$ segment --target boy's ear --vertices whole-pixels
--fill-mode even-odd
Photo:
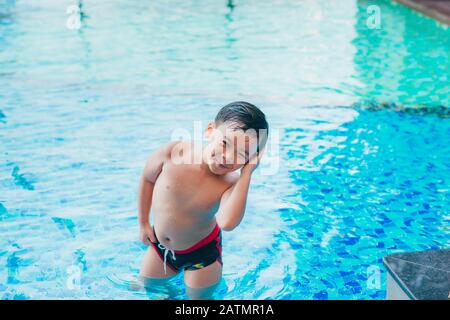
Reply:
[[[205,130],[205,136],[206,138],[210,138],[212,135],[215,128],[215,126],[213,122],[209,122],[207,128]]]

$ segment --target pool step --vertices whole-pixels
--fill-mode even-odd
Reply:
[[[439,21],[447,25],[450,25],[450,1],[446,0],[394,0],[400,3],[423,14]]]
[[[395,254],[389,255],[382,260],[388,272],[387,281],[387,300],[445,300],[449,299],[450,291],[450,249],[443,249],[441,250],[433,250]]]

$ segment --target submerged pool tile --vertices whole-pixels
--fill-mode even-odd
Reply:
[[[281,298],[286,299],[384,299],[384,287],[367,290],[364,276],[369,265],[382,269],[382,256],[399,251],[448,247],[447,213],[450,169],[448,71],[450,64],[450,31],[387,1],[379,2],[383,15],[383,33],[367,28],[367,7],[364,1],[315,1],[314,5],[325,17],[319,35],[301,25],[318,25],[311,18],[311,4],[305,0],[273,6],[264,2],[229,9],[218,2],[205,4],[178,2],[173,6],[183,9],[172,17],[184,23],[168,23],[163,4],[130,5],[124,0],[85,5],[85,13],[90,16],[82,30],[69,30],[50,12],[64,12],[64,5],[57,1],[38,1],[32,8],[25,2],[16,1],[13,11],[7,6],[6,28],[0,28],[2,68],[0,76],[0,204],[0,273],[18,283],[20,290],[4,289],[0,298],[154,299],[162,296],[132,291],[107,279],[116,274],[137,275],[146,246],[138,242],[136,190],[144,161],[158,146],[169,141],[174,128],[191,130],[193,121],[209,123],[222,103],[239,99],[252,101],[267,113],[272,132],[279,133],[279,165],[276,175],[265,176],[255,171],[245,219],[233,233],[223,233],[224,284],[217,297],[236,300]],[[77,264],[82,272],[82,291],[67,289],[67,267]],[[177,277],[169,283],[183,289],[183,278]],[[46,21],[36,33],[34,19]],[[171,298],[185,298],[185,291],[172,293]],[[27,256],[12,252],[31,247]],[[112,19],[116,14],[130,19]],[[344,29],[336,39],[336,28]]]

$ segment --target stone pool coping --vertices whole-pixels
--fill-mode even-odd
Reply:
[[[447,25],[450,25],[450,1],[446,0],[394,0],[408,7],[424,14],[425,15],[437,20]]]
[[[450,249],[442,249],[440,250],[431,250],[416,252],[400,253],[387,256],[383,258],[383,262],[389,274],[395,281],[398,286],[409,299],[416,300],[445,300],[450,299]]]

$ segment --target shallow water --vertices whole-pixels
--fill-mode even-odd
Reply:
[[[101,299],[164,299],[168,295],[129,290],[128,280],[136,276],[145,246],[139,243],[136,214],[137,184],[145,160],[156,147],[170,139],[175,127],[193,131],[196,120],[204,127],[222,105],[235,100],[248,100],[258,105],[267,113],[274,137],[279,137],[279,158],[276,153],[276,138],[266,156],[279,160],[277,175],[263,176],[264,163],[254,178],[245,219],[233,233],[224,233],[224,278],[216,298],[237,299],[384,299],[385,277],[381,257],[397,252],[449,247],[450,136],[449,101],[450,31],[431,20],[390,2],[377,2],[381,10],[381,29],[369,29],[366,23],[370,1],[314,1],[234,2],[235,6],[226,6],[224,1],[210,1],[201,5],[194,1],[144,2],[131,6],[127,0],[84,2],[82,27],[76,31],[66,27],[66,10],[74,1],[6,1],[0,2],[0,299],[96,298]],[[183,290],[169,293],[169,298],[185,298]],[[180,277],[173,279],[173,286],[183,283]],[[428,112],[414,112],[420,104]]]

